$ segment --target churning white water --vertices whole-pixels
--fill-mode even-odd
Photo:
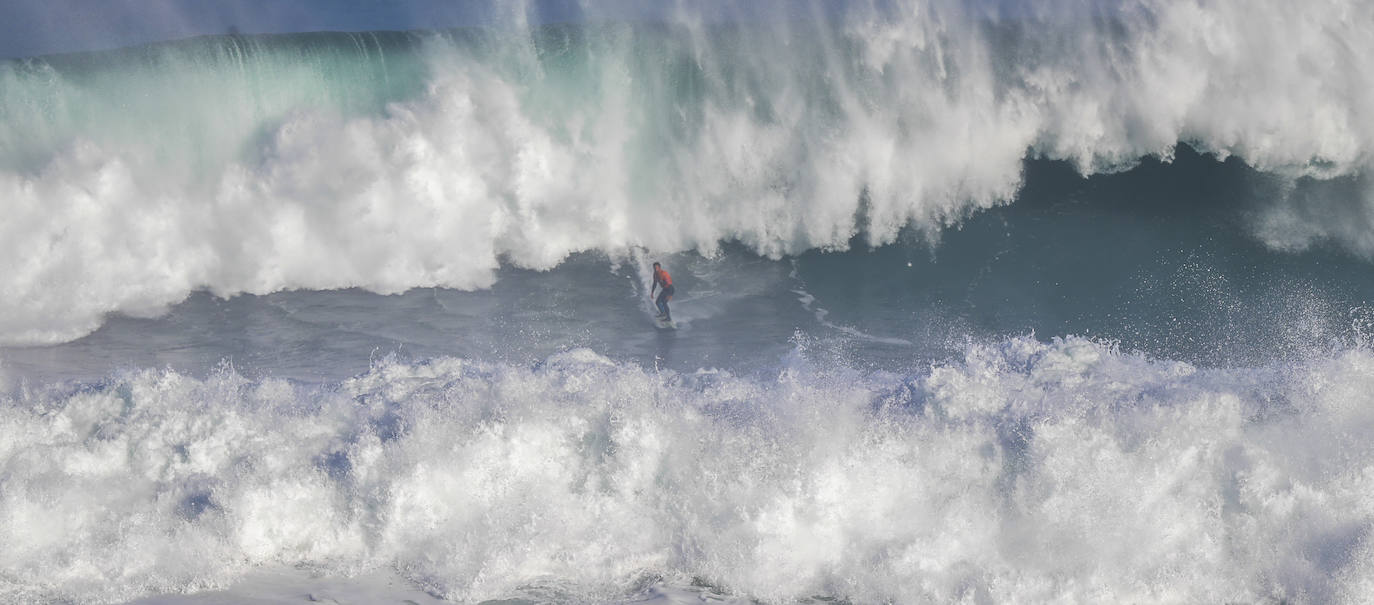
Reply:
[[[1374,198],[1368,175],[1374,140],[1374,3],[1156,0],[1028,4],[903,0],[666,6],[663,20],[582,19],[544,24],[523,3],[482,27],[437,31],[219,35],[102,52],[8,60],[0,68],[0,602],[163,603],[346,601],[700,602],[1367,602],[1374,593],[1374,272]],[[654,329],[648,267],[657,260],[673,273],[675,330]]]
[[[1081,338],[1042,343],[1020,338],[970,347],[963,359],[912,373],[862,375],[809,362],[803,344],[775,377],[751,380],[720,371],[653,372],[576,350],[529,368],[449,358],[411,365],[382,361],[367,373],[332,387],[246,380],[227,367],[202,381],[171,372],[139,371],[74,391],[28,392],[0,408],[0,460],[5,460],[3,593],[7,600],[105,601],[223,583],[258,565],[303,565],[341,575],[388,567],[437,595],[466,602],[508,596],[537,587],[580,600],[626,599],[656,580],[686,586],[694,580],[773,602],[835,594],[857,601],[1263,601],[1357,602],[1374,587],[1374,553],[1367,538],[1371,515],[1374,359],[1358,349],[1304,365],[1225,371],[1154,361]]]

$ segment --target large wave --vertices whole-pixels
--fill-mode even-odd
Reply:
[[[731,21],[682,3],[665,24],[527,25],[518,9],[493,28],[424,34],[323,34],[269,37],[222,36],[96,54],[37,58],[0,64],[0,281],[0,343],[29,343],[68,340],[92,330],[106,313],[153,314],[200,288],[221,294],[352,287],[392,293],[419,286],[486,287],[501,262],[543,270],[577,251],[622,252],[635,246],[712,253],[722,241],[739,241],[768,256],[891,241],[906,227],[929,232],[1015,196],[1027,156],[1069,160],[1083,173],[1128,168],[1143,155],[1169,158],[1180,141],[1286,178],[1361,179],[1374,139],[1374,74],[1364,57],[1374,54],[1374,5],[1351,0],[1306,3],[1146,1],[1033,6],[1010,11],[995,4],[930,0],[835,7],[823,3]],[[1333,239],[1361,254],[1374,254],[1369,189],[1358,183],[1325,196],[1284,195],[1258,216],[1256,235],[1289,250]]]
[[[364,375],[330,386],[246,379],[227,367],[202,381],[169,371],[134,371],[94,385],[16,391],[0,404],[0,598],[14,602],[104,602],[225,585],[254,567],[285,564],[337,575],[389,568],[437,595],[468,602],[536,593],[571,601],[628,599],[645,586],[705,584],[738,595],[780,602],[816,596],[863,602],[1037,601],[1102,602],[1359,602],[1374,590],[1374,475],[1370,472],[1374,357],[1361,347],[1292,365],[1214,371],[1119,352],[1109,345],[1076,338],[1046,343],[1017,338],[968,347],[961,359],[905,374],[859,373],[800,343],[773,377],[751,379],[713,371],[655,372],[578,350],[529,367],[449,358],[420,363],[380,362]]]

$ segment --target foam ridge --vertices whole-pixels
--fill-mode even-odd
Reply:
[[[13,391],[0,406],[0,599],[29,602],[109,602],[224,586],[259,566],[291,566],[339,576],[388,568],[435,595],[462,601],[512,597],[534,589],[576,600],[630,599],[648,583],[685,586],[703,582],[729,594],[780,602],[821,595],[861,602],[961,600],[1357,602],[1374,587],[1370,466],[1374,356],[1360,347],[1292,365],[1215,371],[1118,352],[1112,345],[1074,337],[1045,343],[1013,338],[970,346],[962,358],[904,374],[869,373],[813,360],[803,344],[774,377],[746,378],[719,371],[653,372],[578,349],[529,367],[450,358],[414,363],[383,360],[366,373],[333,386],[246,379],[227,367],[203,381],[166,371],[133,371],[96,384]]]

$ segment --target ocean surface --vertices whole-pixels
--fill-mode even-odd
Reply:
[[[0,603],[639,602],[1225,602],[1364,603],[1374,597],[1374,66],[1374,5],[1363,1],[1002,3],[895,0],[871,3],[672,4],[615,18],[607,4],[512,5],[460,26],[289,32],[310,20],[261,17],[255,29],[0,60]],[[656,328],[648,289],[653,261],[673,274],[675,331]]]

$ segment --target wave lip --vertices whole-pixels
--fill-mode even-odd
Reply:
[[[424,590],[456,601],[505,598],[537,585],[580,600],[615,600],[639,593],[648,577],[676,587],[704,582],[735,595],[778,601],[826,595],[858,601],[944,601],[964,598],[1187,601],[1267,599],[1356,603],[1374,580],[1369,432],[1374,356],[1359,348],[1297,365],[1221,371],[1124,354],[1105,344],[1074,338],[1045,343],[1019,338],[968,348],[963,359],[907,375],[861,374],[828,363],[814,366],[800,349],[775,379],[749,379],[718,372],[651,372],[580,350],[528,367],[449,358],[414,364],[387,361],[335,387],[310,387],[279,380],[248,381],[227,369],[201,382],[169,371],[131,373],[94,386],[21,393],[0,406],[0,535],[6,544],[0,592],[6,600],[106,602],[227,585],[252,568],[288,565],[340,576],[391,568]]]

